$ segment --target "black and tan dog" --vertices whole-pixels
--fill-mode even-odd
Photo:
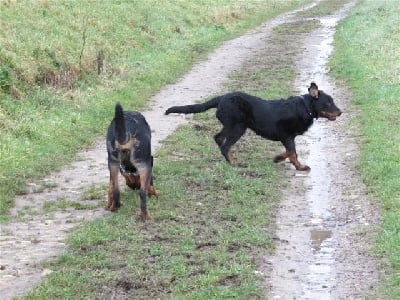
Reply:
[[[118,102],[115,107],[115,116],[108,128],[106,140],[108,156],[108,166],[110,173],[110,182],[106,209],[113,211],[117,210],[121,205],[118,178],[120,173],[124,176],[127,185],[132,189],[139,189],[140,207],[140,215],[143,221],[151,219],[147,206],[147,195],[158,195],[159,193],[155,189],[153,183],[152,169],[153,165],[153,158],[151,154],[151,133],[150,128],[143,115],[137,112],[129,111],[124,112],[121,105]]]
[[[299,96],[292,96],[287,99],[273,100],[266,101],[260,98],[240,92],[235,92],[216,97],[204,103],[184,106],[175,106],[168,109],[165,113],[182,113],[186,114],[203,112],[212,108],[217,108],[216,116],[223,125],[222,130],[214,136],[214,138],[219,147],[221,152],[228,162],[234,164],[236,161],[231,154],[231,148],[240,138],[245,132],[247,128],[251,129],[257,134],[267,139],[282,142],[286,150],[285,152],[275,157],[274,162],[284,161],[287,157],[297,170],[306,171],[311,169],[307,166],[301,164],[298,160],[295,145],[295,137],[304,133],[313,123],[314,118],[322,117],[333,121],[341,114],[341,110],[335,105],[331,96],[318,89],[318,87],[313,81],[308,89],[309,93]]]

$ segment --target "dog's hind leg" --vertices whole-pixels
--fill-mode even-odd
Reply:
[[[214,139],[217,144],[219,147],[225,142],[226,138],[225,127],[220,131],[220,132],[214,135]]]
[[[237,164],[237,160],[232,156],[231,151],[231,147],[242,137],[246,130],[246,127],[240,124],[237,124],[232,128],[227,129],[225,126],[221,132],[226,132],[226,138],[223,144],[219,145],[221,153],[229,163],[233,164]]]
[[[297,157],[297,153],[295,152],[289,152],[289,159],[291,163],[295,166],[296,170],[303,171],[309,171],[310,169],[310,167],[306,165],[302,165],[298,160]]]
[[[106,205],[106,209],[111,211],[115,211],[121,206],[120,195],[119,185],[118,180],[119,172],[119,166],[114,164],[113,164],[109,166],[110,174],[110,180],[108,194],[108,200]]]
[[[151,170],[151,177],[149,186],[148,191],[148,195],[152,195],[157,196],[161,193],[155,189],[153,181],[152,168]],[[151,166],[153,169],[153,160],[154,160],[153,156],[151,156]]]
[[[160,194],[160,192],[155,189],[153,181],[153,177],[151,177],[151,179],[148,190],[148,195],[159,196]]]
[[[149,212],[147,208],[147,194],[150,190],[151,176],[151,168],[140,168],[138,170],[140,177],[140,189],[139,193],[140,207],[140,216],[143,221],[149,220],[153,220],[152,219]]]

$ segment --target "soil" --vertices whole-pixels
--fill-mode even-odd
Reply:
[[[337,105],[345,112],[335,123],[319,119],[307,133],[297,139],[299,158],[311,167],[310,173],[297,172],[288,164],[286,173],[289,184],[279,208],[275,211],[276,249],[274,256],[266,255],[259,265],[259,272],[265,283],[266,294],[272,299],[363,299],[369,294],[376,298],[379,279],[376,262],[371,254],[371,245],[376,225],[379,221],[378,208],[371,204],[356,168],[359,153],[357,129],[352,124],[352,120],[357,117],[357,112],[351,104],[351,95],[344,84],[335,82],[330,76],[326,64],[332,49],[331,44],[336,24],[355,3],[351,2],[333,15],[320,17],[321,27],[308,36],[299,36],[297,45],[304,49],[297,59],[297,78],[292,91],[303,94],[311,81],[316,81],[321,88],[333,96]],[[0,260],[0,293],[3,299],[11,299],[22,295],[51,271],[41,267],[40,262],[55,257],[65,249],[65,243],[68,232],[80,223],[108,214],[102,207],[106,200],[105,195],[98,208],[83,210],[70,209],[42,214],[44,202],[66,199],[82,203],[82,194],[88,187],[109,183],[104,141],[98,141],[93,147],[78,154],[79,159],[59,172],[29,186],[29,193],[16,197],[15,204],[12,214],[16,221],[1,226]],[[238,38],[225,43],[204,61],[194,66],[191,71],[175,83],[166,86],[150,100],[151,110],[143,112],[153,130],[153,152],[155,156],[160,143],[180,125],[189,120],[184,116],[164,116],[164,112],[169,106],[189,104],[218,93],[224,92],[231,73],[244,68],[246,62],[265,54],[272,28],[278,25],[299,20],[298,11],[293,11],[272,20]],[[312,5],[299,10],[308,10]]]

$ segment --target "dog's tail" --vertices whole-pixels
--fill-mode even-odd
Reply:
[[[198,104],[181,106],[174,106],[167,109],[165,113],[167,115],[171,113],[181,113],[186,114],[195,113],[199,113],[203,112],[212,108],[217,108],[222,96],[218,96],[206,102]]]
[[[125,121],[123,109],[120,103],[118,102],[115,107],[115,112],[114,119],[115,125],[116,139],[118,143],[123,144],[126,142],[126,138]]]

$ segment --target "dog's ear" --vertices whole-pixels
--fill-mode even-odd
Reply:
[[[318,87],[316,83],[315,82],[311,82],[310,87],[308,89],[310,96],[312,96],[314,98],[318,99],[319,93]]]

